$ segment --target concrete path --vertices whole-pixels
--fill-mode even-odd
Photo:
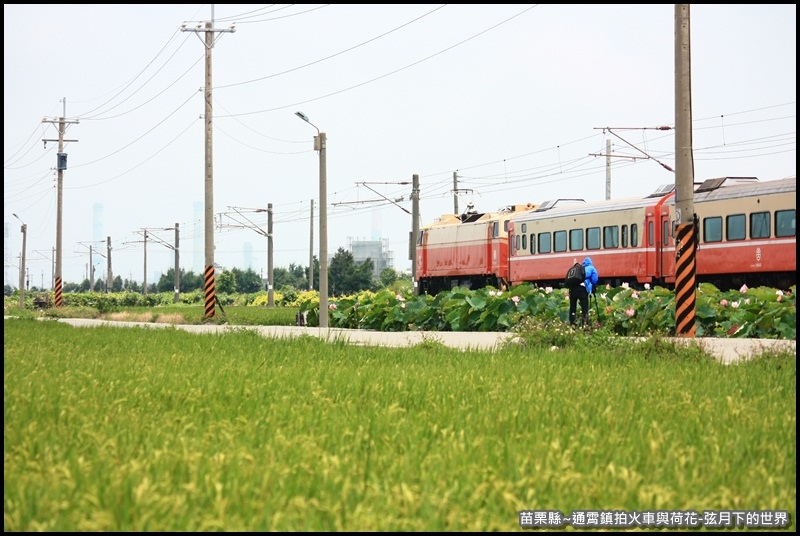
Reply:
[[[179,325],[141,322],[115,321],[88,319],[59,319],[59,321],[78,327],[90,327],[102,325],[122,327],[137,327],[160,328],[173,327],[195,333],[222,333],[244,329],[253,330],[264,336],[273,337],[288,337],[313,336],[332,341],[340,341],[360,345],[400,347],[408,347],[427,342],[437,342],[450,347],[465,350],[498,350],[515,335],[510,333],[482,332],[384,332],[334,328],[325,329],[312,327],[274,326],[189,325]],[[750,339],[728,338],[668,338],[676,344],[690,344],[694,341],[723,363],[728,364],[757,357],[766,352],[790,351],[796,354],[796,340]]]

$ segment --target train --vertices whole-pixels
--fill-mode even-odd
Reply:
[[[602,284],[643,288],[647,285],[674,288],[676,257],[676,220],[675,185],[667,184],[644,196],[588,202],[582,199],[564,198],[508,206],[494,212],[479,213],[471,206],[462,214],[445,214],[432,223],[420,227],[415,246],[415,279],[418,293],[434,294],[457,287],[476,289],[490,286],[501,289],[524,283],[556,288],[563,286],[564,275],[569,267],[589,256],[600,273]],[[720,177],[693,184],[693,201],[696,245],[695,252],[695,283],[710,282],[722,291],[763,285],[786,290],[796,284],[796,177],[765,181],[752,177]]]

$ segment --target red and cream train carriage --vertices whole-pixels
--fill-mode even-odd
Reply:
[[[668,186],[646,198],[604,201],[564,206],[544,204],[539,209],[512,218],[509,224],[510,243],[509,280],[511,284],[530,282],[558,286],[568,267],[590,255],[604,282],[618,285],[624,282],[638,286],[647,283],[671,287],[675,284],[675,210],[674,187]],[[695,188],[692,206],[697,217],[696,282],[708,281],[723,289],[763,285],[786,288],[796,283],[796,178],[761,182],[754,178],[727,177],[707,180]]]
[[[416,249],[416,279],[421,293],[435,294],[458,286],[475,289],[491,285],[498,289],[507,284],[509,255],[507,225],[512,215],[535,208],[533,204],[511,206],[497,212],[479,213],[469,208],[463,215],[446,214],[433,223],[421,228],[417,238]]]
[[[416,246],[417,268],[416,278],[421,292],[433,294],[459,286],[474,288],[531,282],[544,286],[561,286],[566,269],[589,255],[600,272],[602,282],[617,285],[626,282],[637,287],[647,283],[672,287],[675,281],[675,212],[674,187],[670,185],[647,197],[586,203],[570,200],[513,206],[495,213],[448,215],[420,230]],[[760,182],[754,178],[727,177],[704,181],[694,190],[693,207],[697,219],[696,280],[711,282],[723,289],[763,285],[787,289],[796,282],[796,178]]]

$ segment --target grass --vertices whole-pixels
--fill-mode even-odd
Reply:
[[[207,336],[174,329],[76,328],[56,322],[12,318],[4,321],[4,530],[16,531],[519,531],[519,511],[629,511],[784,510],[793,521],[796,513],[796,355],[780,353],[726,367],[698,351],[653,343],[644,348],[614,344],[577,345],[555,352],[546,345],[515,344],[496,352],[463,352],[430,342],[404,349],[360,347],[303,336],[293,339],[270,339],[245,330]]]

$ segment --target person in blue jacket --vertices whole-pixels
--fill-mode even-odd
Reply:
[[[585,280],[580,286],[569,289],[569,298],[570,302],[569,309],[569,323],[574,326],[576,322],[576,317],[577,303],[580,302],[581,312],[581,326],[588,326],[589,302],[589,296],[593,291],[599,280],[599,274],[597,270],[594,266],[590,257],[586,257],[582,263],[585,273]]]

